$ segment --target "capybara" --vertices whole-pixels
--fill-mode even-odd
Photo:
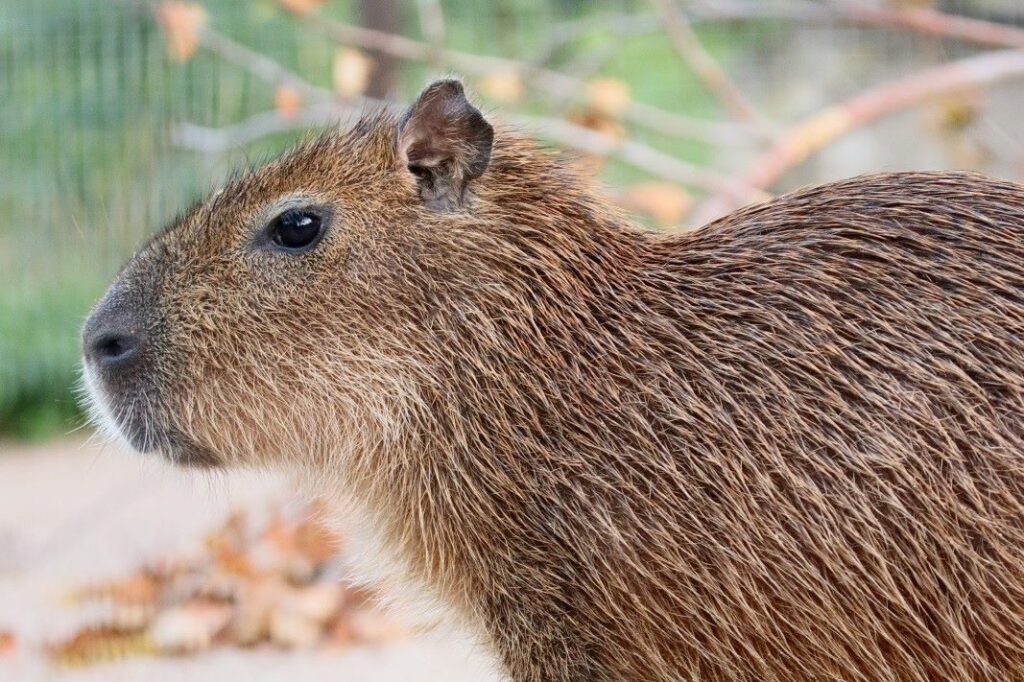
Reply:
[[[693,232],[667,234],[641,229],[622,217],[567,164],[511,128],[490,125],[452,79],[432,83],[404,115],[372,113],[346,132],[331,131],[236,179],[187,211],[138,251],[91,314],[83,334],[86,379],[97,420],[142,451],[158,451],[177,464],[205,467],[272,467],[302,472],[348,499],[372,529],[381,555],[486,642],[512,680],[750,680],[1024,680],[1024,186],[965,173],[902,173],[866,176],[796,192],[737,212]]]

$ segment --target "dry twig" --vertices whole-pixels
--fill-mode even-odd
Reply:
[[[311,13],[306,19],[309,25],[339,43],[355,45],[368,50],[386,53],[408,61],[427,62],[434,56],[449,67],[461,73],[477,76],[498,73],[515,73],[533,87],[560,97],[577,97],[586,91],[586,83],[575,77],[508,58],[479,55],[448,49],[434,50],[429,44],[406,37],[351,25]],[[664,134],[698,140],[715,145],[743,143],[752,136],[761,134],[752,126],[699,120],[669,112],[633,101],[623,115],[625,120]]]
[[[703,189],[711,194],[692,217],[699,224],[745,202],[767,197],[766,191],[787,171],[854,128],[930,97],[1024,74],[1024,50],[1007,50],[961,60],[874,88],[816,114],[786,130],[768,150],[759,156],[739,181],[716,171],[695,166],[636,141],[621,139],[553,117],[508,116],[562,146],[605,157],[612,157],[659,178]],[[235,125],[217,129],[184,124],[175,129],[176,144],[209,152],[225,151],[277,132],[320,125],[358,114],[369,105],[390,106],[384,102],[363,98],[344,104],[336,102],[330,91],[314,86],[272,59],[237,43],[208,27],[202,30],[200,45],[271,84],[288,86],[303,94],[308,102],[288,121],[273,112],[258,115]],[[303,20],[335,41],[406,60],[439,64],[473,76],[511,72],[538,90],[569,100],[581,97],[588,85],[583,79],[530,63],[451,50],[443,47],[444,23],[436,0],[419,0],[426,43],[392,33],[354,26],[308,12]],[[693,19],[737,19],[770,16],[816,21],[838,19],[855,23],[894,27],[981,44],[1024,47],[1024,30],[921,8],[893,8],[849,2],[815,3],[799,1],[757,3],[734,0],[708,0],[693,9]],[[652,0],[681,55],[735,116],[750,118],[754,111],[696,39],[688,23],[669,0]],[[664,134],[701,140],[715,146],[757,143],[757,126],[701,121],[632,101],[623,113],[623,120]],[[639,33],[659,27],[653,17],[632,16],[613,27],[622,34]],[[570,38],[579,33],[570,25],[561,33]],[[598,25],[588,20],[587,29]]]
[[[775,145],[755,161],[743,176],[743,185],[763,190],[769,188],[788,170],[801,163],[814,153],[855,129],[888,114],[908,107],[930,98],[970,87],[983,87],[1004,79],[1024,77],[1024,50],[1007,50],[986,53],[935,67],[910,76],[869,89],[840,104],[832,106],[793,126],[780,137]],[[692,216],[692,222],[698,225],[722,215],[737,206],[734,194],[720,193],[706,201]]]
[[[877,4],[845,1],[834,3],[830,6],[840,19],[866,25],[904,29],[939,37],[948,38],[990,47],[1003,47],[1024,48],[1024,29],[979,19],[944,13],[930,8],[918,7],[894,7]]]
[[[766,199],[770,196],[765,192],[756,190],[714,170],[692,164],[662,153],[647,145],[630,140],[624,140],[557,118],[517,115],[508,115],[508,120],[535,132],[541,137],[555,142],[562,146],[603,157],[611,157],[662,179],[729,196],[740,202]]]
[[[258,114],[238,123],[218,128],[213,128],[186,122],[174,125],[171,130],[171,142],[179,147],[209,154],[218,154],[245,146],[270,135],[334,124],[340,121],[357,117],[367,108],[346,105],[335,102],[326,102],[308,106],[285,118],[276,111],[270,111]]]
[[[639,142],[623,140],[556,118],[510,114],[506,119],[564,147],[603,157],[611,157],[656,177],[731,197],[736,202],[762,200],[768,197],[766,193],[749,188],[726,175],[669,156]],[[336,103],[325,103],[305,108],[286,120],[273,111],[256,115],[239,123],[219,128],[213,128],[187,123],[179,124],[172,129],[172,141],[180,147],[208,153],[220,153],[249,144],[268,135],[320,126],[336,124],[339,119],[357,115],[361,109]],[[392,106],[381,101],[380,106]]]
[[[312,85],[293,72],[267,56],[243,46],[211,28],[205,26],[200,35],[200,46],[214,53],[272,85],[286,85],[302,93],[311,99],[328,100],[332,98],[330,91]]]
[[[898,7],[848,0],[826,4],[802,1],[738,0],[705,0],[699,4],[687,8],[686,15],[691,25],[706,22],[739,21],[770,19],[824,25],[844,24],[899,29],[989,47],[1024,48],[1024,29],[991,21],[941,12],[932,8]],[[635,36],[658,32],[662,27],[661,16],[651,13],[616,13],[598,17],[590,17],[561,23],[551,29],[562,45],[590,30],[613,29],[620,35]]]
[[[755,111],[740,90],[704,47],[688,21],[677,9],[673,0],[650,0],[660,14],[664,30],[678,54],[696,76],[734,118],[748,122],[759,119]]]
[[[421,27],[423,34],[434,53],[430,61],[436,66],[440,66],[439,52],[443,49],[445,38],[445,24],[443,11],[439,0],[417,0]]]

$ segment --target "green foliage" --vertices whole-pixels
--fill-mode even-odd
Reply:
[[[0,431],[27,438],[40,437],[69,430],[82,421],[71,390],[77,380],[78,330],[84,314],[97,294],[99,282],[53,281],[33,288],[30,293],[5,290],[0,295]]]

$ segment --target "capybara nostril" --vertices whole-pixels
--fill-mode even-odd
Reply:
[[[101,333],[87,345],[87,352],[93,361],[104,366],[111,367],[122,365],[130,361],[136,355],[141,344],[138,337],[124,332],[116,331],[101,332]]]
[[[123,333],[114,332],[103,334],[91,344],[89,352],[95,363],[112,368],[125,365],[135,357],[141,344],[138,337]]]

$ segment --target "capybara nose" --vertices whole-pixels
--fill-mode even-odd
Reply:
[[[131,307],[116,297],[111,300],[105,301],[87,320],[82,333],[82,348],[85,361],[109,380],[127,376],[139,363],[145,343],[145,335]]]
[[[130,363],[138,354],[141,343],[140,337],[122,330],[112,329],[108,330],[102,329],[84,341],[86,354],[90,361],[97,365],[112,369],[120,368]]]

